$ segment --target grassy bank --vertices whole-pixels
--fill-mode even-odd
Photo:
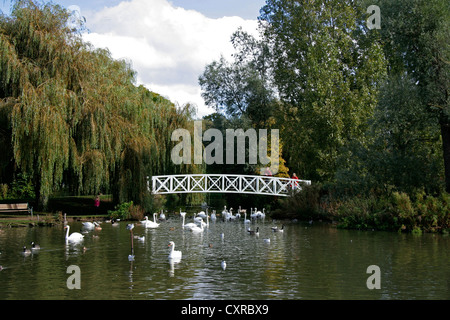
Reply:
[[[85,220],[100,219],[104,218],[108,216],[108,210],[112,210],[114,207],[110,196],[105,195],[101,197],[101,203],[99,208],[95,208],[94,204],[94,196],[77,196],[55,197],[50,199],[47,212],[34,212],[33,216],[24,214],[6,213],[0,214],[0,227],[17,227],[40,226],[52,226],[62,223],[64,218],[63,214],[65,213],[67,219],[81,219]],[[25,199],[26,200],[17,200],[12,202],[27,202],[33,205],[29,200]]]

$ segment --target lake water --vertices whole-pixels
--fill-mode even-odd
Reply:
[[[286,223],[283,234],[271,232],[271,226],[282,224],[268,220],[250,224],[251,229],[259,228],[259,236],[249,235],[243,223],[221,222],[212,223],[202,234],[195,234],[181,228],[181,219],[175,216],[164,222],[156,229],[146,229],[137,223],[133,231],[135,236],[145,236],[144,240],[134,239],[135,260],[130,262],[127,258],[131,251],[131,237],[124,221],[115,226],[108,223],[101,223],[102,231],[91,231],[85,234],[85,239],[81,245],[65,245],[63,226],[47,227],[0,229],[0,236],[0,299],[136,299],[167,299],[171,300],[186,299],[206,300],[276,299],[450,299],[450,236],[425,234],[420,236],[382,232],[342,230],[323,224]],[[368,289],[366,282],[373,273],[367,273],[367,268],[372,265],[378,265],[380,289]],[[67,270],[69,266],[78,266],[81,289],[68,289],[67,280],[73,274]],[[168,241],[174,241],[177,249],[183,251],[180,263],[170,263]],[[22,253],[22,246],[30,247],[31,240],[41,245],[39,252],[28,255]],[[69,222],[71,233],[81,229],[81,222]],[[224,271],[221,266],[223,259],[228,264]],[[263,240],[270,238],[270,244]]]

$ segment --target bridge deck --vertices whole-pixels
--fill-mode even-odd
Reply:
[[[302,180],[265,176],[241,175],[211,174],[190,174],[186,175],[178,175],[152,176],[152,193],[157,194],[190,193],[245,193],[278,196],[288,196],[292,189],[297,190],[301,189],[301,183],[312,184],[310,180]]]

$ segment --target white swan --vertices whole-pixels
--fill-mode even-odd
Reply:
[[[85,230],[93,230],[97,227],[99,227],[99,224],[96,222],[83,222],[82,224],[82,228]]]
[[[226,262],[224,259],[221,263],[221,266],[224,271],[226,268]]]
[[[207,227],[208,229],[209,225],[209,216],[206,216],[207,221],[206,224],[203,220],[197,221],[196,222],[203,227]]]
[[[263,208],[263,212],[261,213],[260,214],[260,218],[264,220],[265,218],[265,208]]]
[[[182,228],[190,229],[197,226],[195,223],[191,223],[185,224],[185,218],[186,212],[180,212],[180,215],[181,213],[183,219],[182,222]]]
[[[206,214],[204,211],[200,211],[197,215],[199,217],[204,219],[204,217],[205,219],[207,215]]]
[[[148,221],[149,223],[148,216],[146,216],[145,215],[144,220],[140,221],[141,224],[145,226],[147,223]]]
[[[199,215],[198,213],[196,217],[196,215],[194,212],[194,222],[197,223],[201,223],[203,222],[203,218],[199,216]]]
[[[77,232],[75,232],[69,235],[70,226],[68,225],[63,228],[67,229],[65,236],[65,240],[69,242],[79,242],[83,240],[84,236],[81,234]]]
[[[204,228],[203,224],[200,224],[200,227],[197,225],[196,224],[194,228],[193,226],[190,230],[195,233],[199,233],[203,232]]]
[[[251,208],[251,212],[250,217],[252,219],[256,219],[257,218],[256,209],[255,207],[255,212],[253,212],[253,208]]]
[[[231,221],[232,219],[234,221],[236,218],[236,216],[233,216],[232,212],[233,208],[230,208],[229,213],[228,219]]]
[[[145,228],[155,228],[159,227],[159,223],[156,222],[156,213],[153,214],[154,221],[148,220],[148,218],[146,215],[146,220],[142,221],[141,222]]]
[[[248,224],[252,222],[251,221],[247,219],[247,214],[245,211],[244,216],[244,224]]]
[[[224,210],[222,212],[222,216],[225,221],[229,220],[228,219],[228,216],[229,214],[227,210],[226,211],[226,206],[224,206]]]
[[[143,242],[144,240],[145,242],[145,236],[142,236],[134,235],[133,238]]]
[[[170,259],[181,259],[182,257],[182,252],[180,251],[176,251],[175,248],[175,244],[172,240],[171,242],[170,240],[169,245],[171,248],[171,250],[168,257]]]
[[[241,206],[239,206],[239,208],[235,216],[237,217],[235,218],[239,220],[240,219],[242,210],[241,211]]]

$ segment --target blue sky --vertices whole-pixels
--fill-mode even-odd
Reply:
[[[179,105],[190,103],[196,105],[199,118],[215,111],[205,106],[198,83],[198,78],[207,64],[219,59],[222,54],[227,59],[233,52],[229,37],[239,27],[257,36],[257,19],[261,7],[265,4],[265,0],[130,0],[126,1],[114,0],[53,0],[53,2],[68,8],[77,8],[86,19],[86,26],[90,32],[83,35],[84,40],[90,42],[97,48],[108,48],[113,58],[127,60],[137,72],[137,82],[166,97]],[[10,0],[0,0],[0,9],[8,14]]]
[[[256,19],[259,14],[259,9],[265,4],[265,0],[170,0],[169,2],[176,6],[191,10],[195,10],[211,18],[220,18],[224,16],[239,16],[245,19]],[[117,5],[124,0],[55,0],[51,1],[68,8],[71,5],[77,5],[86,10],[98,11],[106,7],[111,7]],[[0,9],[8,11],[10,0],[0,0]]]

